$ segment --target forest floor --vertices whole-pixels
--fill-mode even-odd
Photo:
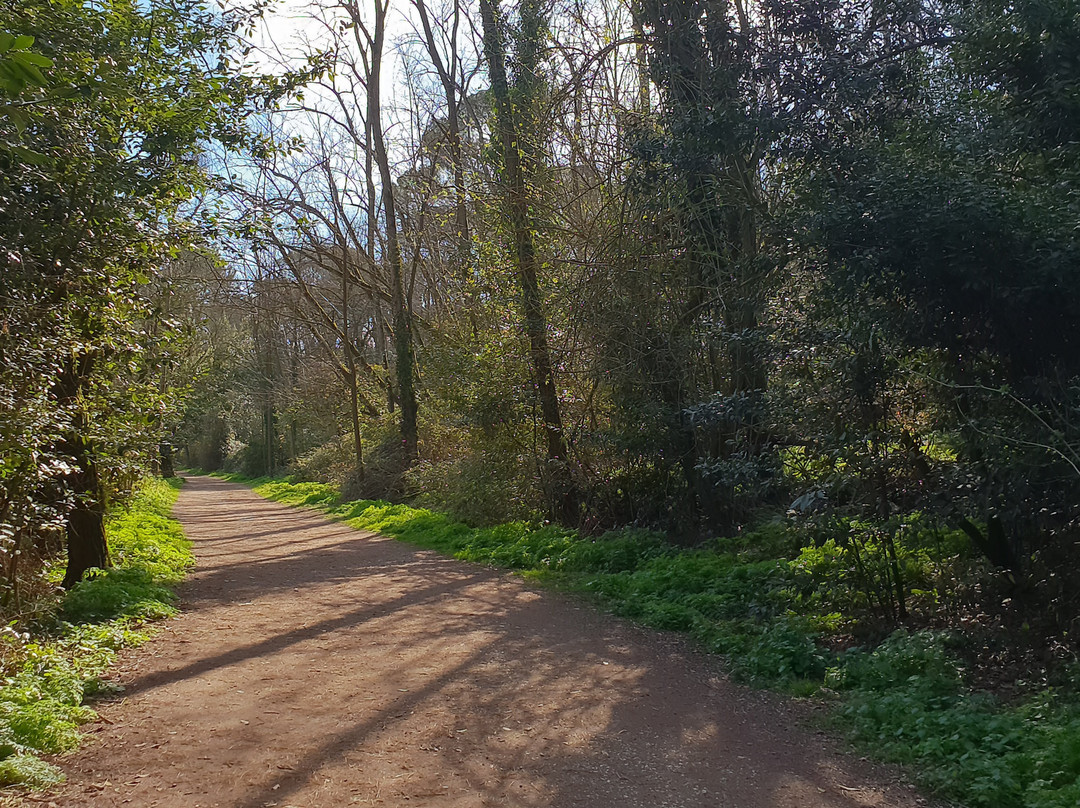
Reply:
[[[31,797],[35,805],[206,808],[336,808],[353,805],[463,807],[474,806],[788,808],[906,807],[926,804],[892,772],[852,758],[808,723],[813,707],[729,683],[715,659],[696,653],[681,639],[634,626],[562,594],[540,590],[518,577],[453,560],[260,498],[241,485],[195,476],[185,485],[174,513],[195,545],[198,567],[181,589],[183,613],[146,645],[126,652],[112,676],[126,688],[120,697],[94,705],[99,715],[82,750],[59,760],[69,781],[53,793]]]

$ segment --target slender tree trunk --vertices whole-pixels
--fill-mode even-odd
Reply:
[[[521,118],[532,113],[512,107],[506,69],[506,50],[499,19],[497,0],[480,0],[484,38],[484,48],[495,107],[495,127],[502,154],[508,213],[513,233],[515,261],[522,299],[525,331],[529,342],[529,355],[533,378],[540,404],[549,459],[566,462],[567,452],[559,404],[547,336],[547,326],[538,279],[540,264],[535,241],[535,227],[530,210],[535,200],[530,199],[523,159],[530,151],[523,135]],[[574,510],[570,502],[564,502],[564,511]],[[532,99],[518,101],[526,104]]]
[[[450,154],[453,165],[455,200],[455,223],[458,271],[466,292],[467,299],[471,307],[472,297],[469,287],[471,276],[471,238],[469,226],[468,213],[459,117],[459,104],[456,98],[450,105],[448,117],[448,135],[450,143]]]
[[[447,123],[446,140],[453,172],[455,215],[456,264],[470,311],[473,303],[469,287],[471,263],[471,247],[460,124],[461,95],[456,84],[461,60],[456,50],[450,51],[448,64],[440,51],[428,13],[425,0],[413,0],[420,17],[426,47],[441,82],[447,106]],[[460,0],[455,1],[453,11],[453,25],[451,35],[451,47],[456,46],[461,14]]]
[[[727,224],[725,266],[737,285],[737,292],[725,312],[725,324],[729,339],[728,355],[731,371],[733,393],[765,391],[767,385],[767,369],[760,349],[753,340],[760,323],[760,314],[764,308],[764,279],[759,260],[761,245],[758,210],[761,205],[757,162],[746,160],[741,154],[729,155],[729,184],[736,190],[726,209]]]
[[[274,376],[274,350],[272,329],[263,326],[265,312],[262,304],[257,298],[253,333],[255,349],[258,357],[261,372],[259,377],[262,434],[263,440],[261,463],[263,471],[266,475],[272,475],[275,470],[276,454],[275,450],[277,419],[274,410],[273,382]]]
[[[385,227],[386,247],[391,273],[391,305],[393,309],[393,333],[395,349],[395,369],[401,414],[401,431],[404,464],[411,465],[416,456],[418,443],[417,410],[414,370],[415,362],[411,306],[404,291],[404,265],[400,247],[394,185],[381,120],[380,74],[385,34],[386,5],[382,0],[378,0],[376,7],[374,36],[371,51],[370,73],[368,77],[368,117],[374,150],[375,161],[379,169]]]
[[[294,327],[292,335],[292,349],[289,353],[290,357],[290,381],[293,390],[296,390],[299,384],[301,355],[300,356],[298,328]],[[296,462],[298,455],[298,425],[296,411],[292,410],[289,414],[289,441],[287,462],[291,464]]]
[[[350,401],[350,412],[356,470],[358,475],[363,476],[363,463],[362,434],[359,411],[359,394],[355,350],[351,335],[351,325],[349,315],[350,296],[349,279],[349,267],[347,263],[342,269],[342,319],[343,349],[345,356],[346,380]]]
[[[635,45],[635,56],[637,64],[637,100],[638,110],[641,115],[648,115],[651,109],[650,81],[646,46],[644,42],[644,33],[641,26],[639,17],[635,16],[634,26],[634,34],[638,41]]]

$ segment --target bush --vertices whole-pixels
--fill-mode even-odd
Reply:
[[[835,612],[845,615],[850,623],[871,616],[895,626],[903,614],[922,610],[930,614],[955,586],[955,569],[969,543],[961,531],[945,531],[927,523],[919,513],[877,522],[856,519],[824,517],[806,523],[808,541],[792,564],[795,580],[795,591],[802,611]]]
[[[541,511],[542,507],[535,483],[535,462],[514,453],[481,451],[462,458],[440,462],[418,462],[407,474],[408,488],[417,491],[417,504],[447,510],[454,518],[475,526],[489,526],[515,520],[529,519]]]
[[[355,470],[355,456],[351,436],[339,436],[300,456],[291,466],[289,470],[291,478],[298,482],[314,482],[342,486]]]
[[[828,665],[828,658],[818,645],[810,628],[802,621],[790,619],[782,619],[767,625],[746,652],[735,659],[735,672],[744,679],[753,683],[792,686],[798,683],[809,683],[811,691],[814,685],[822,680]]]

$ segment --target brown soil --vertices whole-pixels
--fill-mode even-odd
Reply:
[[[58,793],[34,800],[59,806],[114,806],[335,808],[353,805],[468,807],[478,806],[787,808],[913,806],[923,802],[888,773],[846,757],[798,720],[805,708],[728,683],[712,661],[673,638],[646,631],[506,574],[456,561],[260,499],[242,486],[197,476],[186,484],[175,511],[196,547],[199,566],[182,590],[184,612],[149,643],[125,655],[115,675],[127,687],[123,698],[102,704],[83,751],[59,760],[70,780]]]

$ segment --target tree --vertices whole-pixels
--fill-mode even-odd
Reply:
[[[86,4],[72,0],[44,3],[16,0],[0,9],[0,28],[32,40],[48,66],[48,87],[20,96],[19,118],[4,120],[7,139],[23,144],[0,154],[3,241],[6,247],[4,320],[19,319],[30,327],[20,333],[4,329],[2,351],[27,357],[48,382],[47,408],[57,424],[47,455],[57,458],[55,481],[70,501],[63,507],[69,562],[63,585],[74,586],[90,568],[109,564],[103,521],[108,499],[126,468],[140,466],[158,443],[156,410],[160,405],[152,370],[143,365],[145,338],[141,325],[148,309],[144,284],[168,254],[195,234],[182,218],[182,207],[208,179],[198,157],[209,138],[233,145],[244,142],[243,111],[253,104],[255,84],[232,65],[236,31],[251,18],[246,12],[217,15],[197,1]],[[49,344],[54,361],[33,360],[30,345]],[[41,398],[39,393],[15,392],[15,409]]]
[[[454,262],[466,299],[470,298],[469,287],[472,248],[471,244],[462,119],[462,109],[468,96],[468,79],[459,35],[462,21],[463,11],[460,0],[453,0],[446,17],[436,17],[431,13],[425,0],[412,0],[422,24],[422,39],[432,66],[435,70],[442,88],[446,111],[445,120],[436,121],[438,139],[431,145],[433,169],[439,162],[439,153],[445,149],[452,174],[453,204],[453,225],[455,240]]]
[[[484,35],[484,46],[494,107],[494,127],[499,149],[499,157],[520,293],[524,328],[528,341],[533,383],[542,413],[548,460],[562,468],[561,495],[556,498],[562,519],[576,520],[577,496],[574,483],[569,477],[567,446],[548,342],[547,321],[539,280],[542,263],[537,243],[536,193],[533,187],[539,156],[538,106],[542,87],[541,65],[546,37],[546,13],[542,2],[527,0],[519,8],[519,25],[515,31],[514,72],[512,85],[507,68],[506,20],[502,16],[497,0],[482,0],[480,5]]]

